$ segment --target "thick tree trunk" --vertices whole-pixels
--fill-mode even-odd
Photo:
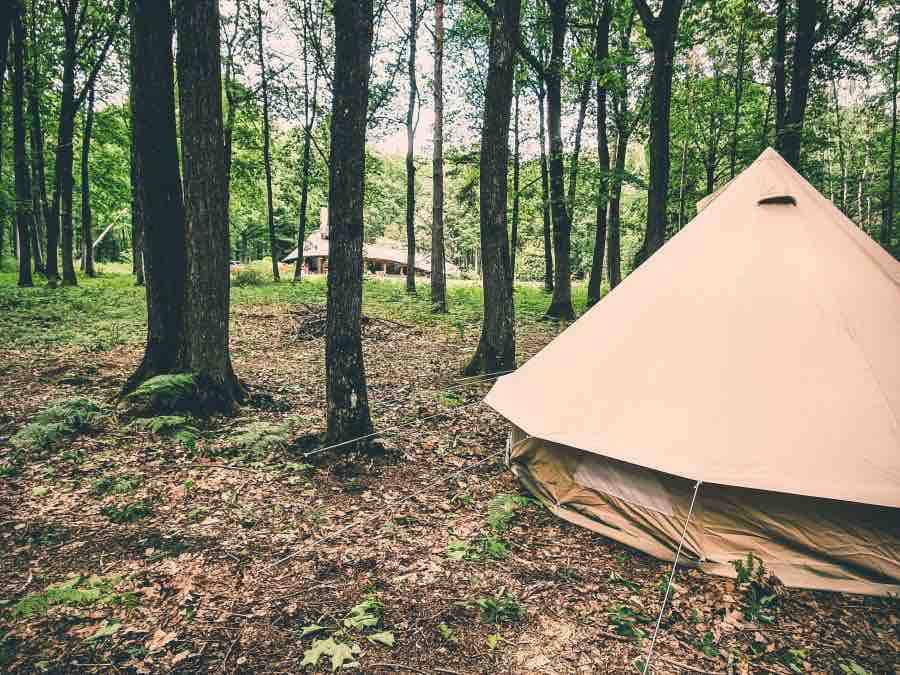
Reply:
[[[604,77],[608,67],[607,63],[609,56],[609,34],[611,19],[611,0],[603,0],[603,10],[598,22],[595,49],[596,68],[598,69],[596,85],[596,119],[599,179],[597,189],[596,228],[590,276],[587,294],[587,305],[591,306],[600,300],[602,283],[603,263],[607,233],[607,211],[609,192],[610,155],[607,128],[607,91]]]
[[[81,206],[82,254],[81,269],[89,277],[96,277],[94,265],[93,252],[92,217],[90,200],[89,161],[90,146],[92,135],[94,112],[95,87],[91,84],[88,95],[82,142],[81,171]]]
[[[891,252],[893,226],[896,208],[896,156],[897,142],[898,108],[897,98],[898,94],[898,61],[900,61],[900,14],[898,14],[898,22],[892,66],[892,116],[891,139],[888,172],[888,187],[887,214],[883,220],[879,238],[882,245]]]
[[[545,314],[546,318],[554,319],[573,320],[575,316],[571,298],[570,254],[571,224],[566,204],[562,135],[561,128],[561,74],[563,66],[568,0],[548,0],[552,30],[551,52],[550,59],[545,75],[547,89],[549,152],[548,170],[549,174],[555,267],[554,288],[550,306]]]
[[[408,76],[409,98],[406,119],[407,147],[406,154],[406,223],[407,257],[406,291],[414,294],[416,289],[415,284],[415,255],[416,251],[415,230],[415,171],[414,152],[415,118],[417,95],[416,65],[417,33],[418,21],[416,0],[409,0],[409,31]]]
[[[327,439],[329,443],[344,443],[371,434],[372,430],[361,336],[361,317],[363,258],[365,149],[371,48],[374,22],[372,0],[334,0],[335,52],[332,107],[329,200],[329,249],[326,348]],[[365,447],[354,440],[346,448]]]
[[[790,100],[783,135],[783,156],[794,168],[799,170],[803,128],[812,71],[812,52],[816,37],[815,32],[817,0],[798,0],[797,27],[793,53]]]
[[[177,372],[183,328],[186,272],[185,220],[179,164],[175,115],[171,25],[172,21],[169,3],[152,0],[129,0],[132,26],[131,71],[132,137],[134,203],[132,215],[136,228],[143,231],[142,243],[135,243],[136,252],[142,252],[147,297],[148,333],[144,356],[137,370],[124,385],[123,394],[127,394],[144,381],[159,374]]]
[[[18,286],[29,287],[33,286],[31,267],[30,243],[32,227],[30,169],[26,151],[26,137],[24,117],[24,70],[25,36],[23,17],[24,8],[19,8],[13,19],[13,45],[14,57],[13,90],[12,100],[13,108],[13,123],[17,235],[19,247],[18,256]]]
[[[554,284],[554,272],[552,244],[549,187],[549,177],[547,164],[546,143],[545,94],[545,85],[541,79],[538,92],[539,114],[540,161],[542,198],[543,246],[545,263],[544,288],[546,292],[552,292]]]
[[[263,103],[263,154],[266,184],[267,224],[273,278],[276,282],[280,280],[274,222],[273,191],[272,179],[270,113],[269,106],[268,78],[263,41],[263,27],[261,3],[257,0],[257,37],[258,61],[260,66],[261,88]],[[215,11],[218,21],[218,0],[213,3],[209,11]],[[230,172],[226,172],[225,177],[226,183],[224,193],[227,199],[229,192],[227,181]],[[217,126],[222,127],[221,116]],[[223,147],[225,143],[223,130]],[[223,154],[223,171],[225,166]]]
[[[444,0],[435,0],[435,11],[434,98],[434,115],[433,186],[431,260],[432,271],[431,282],[431,293],[432,311],[436,313],[447,313],[446,290],[446,278],[444,230],[443,119],[443,64],[444,42]]]
[[[194,374],[198,406],[204,411],[229,413],[247,396],[233,371],[229,347],[230,242],[228,204],[228,186],[225,170],[218,0],[175,0],[178,43],[177,64],[186,232],[186,286],[184,332],[180,369]]]
[[[665,243],[670,163],[670,112],[673,64],[679,19],[683,0],[664,0],[659,16],[653,16],[645,0],[633,0],[653,46],[654,58],[652,80],[650,123],[650,170],[647,213],[647,225],[643,242],[635,257],[635,266],[639,265]]]
[[[773,84],[775,97],[775,144],[779,152],[784,153],[784,136],[787,111],[786,61],[787,55],[787,0],[777,0],[774,60],[773,66],[774,70]]]
[[[519,37],[520,0],[497,0],[490,32],[489,55],[481,143],[480,170],[480,232],[484,296],[484,317],[478,349],[464,371],[466,375],[507,371],[516,368],[514,306],[512,294],[507,217],[509,133],[517,41]]]
[[[518,244],[518,229],[520,214],[520,147],[519,124],[519,96],[516,92],[514,99],[514,120],[513,125],[514,129],[513,168],[513,198],[510,245],[510,279],[514,291],[515,281],[516,259]]]

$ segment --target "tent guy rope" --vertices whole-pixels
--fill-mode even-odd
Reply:
[[[652,661],[653,654],[662,618],[668,601],[678,562],[683,546],[687,529],[689,525],[698,492],[702,481],[698,480],[695,484],[693,493],[688,513],[673,563],[665,593],[655,627],[647,657],[643,670],[643,675],[647,675],[650,670]]]

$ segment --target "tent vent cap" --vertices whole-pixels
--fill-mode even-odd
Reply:
[[[763,196],[757,202],[758,205],[773,204],[788,204],[796,206],[797,204],[796,198],[793,195],[780,193],[776,193]]]

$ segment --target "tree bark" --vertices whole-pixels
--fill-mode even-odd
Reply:
[[[81,174],[81,202],[82,254],[81,269],[89,277],[96,277],[93,255],[92,215],[90,201],[89,156],[93,125],[95,93],[95,87],[91,84],[88,95],[84,127],[82,139]]]
[[[181,369],[194,375],[198,407],[205,411],[231,413],[247,396],[233,371],[229,347],[230,244],[228,204],[228,186],[225,169],[218,0],[175,0],[178,43],[177,64],[185,213],[187,275]]]
[[[407,145],[406,156],[406,223],[407,257],[406,291],[415,294],[415,255],[416,251],[415,230],[415,171],[414,152],[415,116],[417,97],[416,61],[418,17],[416,0],[409,0],[409,27],[408,78],[409,96],[406,120]]]
[[[308,44],[311,38],[310,33],[310,25],[309,0],[304,0],[303,9],[303,45],[302,49],[304,74],[304,134],[301,171],[301,190],[297,245],[298,254],[294,269],[293,282],[301,282],[304,264],[303,248],[305,241],[307,228],[312,136],[315,122],[318,112],[318,92],[319,72],[317,60],[313,70],[312,95],[310,95],[309,60]]]
[[[476,352],[463,372],[467,375],[508,371],[516,368],[514,307],[512,294],[507,217],[509,134],[513,85],[521,6],[519,0],[497,0],[491,24],[480,159],[480,233],[484,296],[484,315],[480,340]]]
[[[784,153],[784,140],[785,124],[787,116],[786,61],[787,55],[787,0],[777,0],[774,60],[774,75],[775,109],[775,144],[779,152]]]
[[[893,224],[896,208],[896,156],[897,142],[898,108],[897,98],[898,94],[898,61],[900,61],[900,13],[897,15],[897,30],[892,65],[892,115],[891,138],[888,172],[888,188],[887,213],[882,222],[882,227],[880,233],[880,243],[891,252]]]
[[[664,0],[658,17],[653,15],[645,0],[633,0],[653,47],[654,59],[652,76],[650,126],[650,169],[647,214],[647,226],[643,242],[635,257],[635,266],[639,265],[664,244],[666,231],[670,160],[670,111],[673,65],[678,26],[683,0]]]
[[[622,281],[621,264],[621,198],[626,156],[629,139],[629,130],[620,127],[617,131],[617,139],[615,153],[615,161],[611,186],[608,227],[608,275],[611,289],[616,287]]]
[[[551,227],[549,188],[549,179],[546,150],[545,87],[542,77],[538,90],[540,137],[540,150],[543,230],[544,255],[545,263],[544,286],[545,292],[552,292],[554,285],[554,272]]]
[[[6,117],[4,113],[4,104],[5,92],[4,79],[6,75],[10,37],[15,12],[15,8],[11,2],[4,2],[0,8],[0,139],[3,139],[3,126]],[[5,245],[3,236],[6,230],[6,224],[0,222],[0,263],[2,263]],[[3,143],[0,141],[0,179],[2,179],[2,157]],[[15,233],[11,232],[11,244],[15,244]],[[5,203],[1,204],[5,207]]]
[[[132,138],[134,203],[132,214],[143,233],[142,244],[135,245],[142,255],[146,289],[148,320],[148,335],[142,362],[126,383],[122,393],[127,394],[144,381],[157,375],[178,372],[183,328],[186,272],[185,221],[177,142],[174,96],[174,72],[172,54],[172,18],[169,3],[155,0],[129,0],[132,29],[131,70]]]
[[[592,88],[592,80],[588,79],[583,84],[579,99],[578,113],[576,119],[576,126],[573,141],[573,145],[569,168],[569,186],[567,194],[567,211],[571,222],[574,222],[575,205],[577,193],[577,182],[579,170],[579,163],[582,138],[588,103]]]
[[[609,34],[611,19],[611,0],[602,0],[602,12],[598,21],[595,48],[595,57],[597,72],[596,88],[598,168],[599,176],[597,191],[596,228],[590,277],[587,294],[587,303],[590,307],[601,299],[603,264],[607,233],[607,211],[609,192],[610,155],[607,128],[607,95],[605,74],[608,68],[609,50]]]
[[[812,71],[812,52],[816,38],[815,30],[817,6],[817,0],[798,0],[797,26],[794,44],[789,107],[785,121],[782,146],[784,159],[799,171],[803,127]]]
[[[32,199],[30,180],[30,169],[26,151],[26,137],[24,117],[24,71],[25,37],[23,18],[24,8],[20,5],[13,18],[13,39],[14,65],[12,102],[13,106],[13,124],[17,234],[19,247],[18,256],[18,286],[23,287],[33,287],[31,267],[31,229],[33,225],[31,209]]]
[[[35,14],[33,10],[30,23],[31,49],[32,58],[27,71],[27,80],[28,111],[30,119],[29,132],[32,167],[32,205],[34,222],[32,254],[36,271],[43,274],[45,270],[41,248],[46,236],[46,224],[49,219],[49,204],[47,199],[44,160],[44,141],[42,121],[40,113],[40,98],[37,67],[36,24]]]
[[[366,135],[371,47],[374,21],[372,0],[335,0],[333,8],[335,32],[334,39],[335,53],[332,106],[329,199],[329,251],[326,344],[326,391],[327,437],[329,443],[348,443],[344,448],[365,447],[357,439],[371,434],[372,430],[361,336],[363,218]]]
[[[267,221],[270,253],[271,257],[273,280],[277,282],[280,278],[275,234],[273,200],[271,153],[271,140],[268,79],[263,41],[263,26],[261,4],[260,0],[257,0],[257,37],[258,59],[260,67],[261,85],[261,90],[263,102],[263,154],[266,184]],[[218,0],[216,0],[214,10],[218,18]],[[225,194],[229,194],[228,187],[226,183]]]
[[[561,124],[561,77],[564,55],[568,0],[548,0],[552,33],[550,60],[545,72],[547,90],[549,153],[548,170],[549,176],[555,264],[554,288],[550,306],[544,316],[550,319],[575,320],[571,297],[570,253],[571,243],[571,223],[566,203]]]
[[[443,151],[443,64],[444,42],[444,0],[435,0],[434,69],[434,115],[433,186],[431,258],[432,273],[431,278],[431,292],[432,312],[447,313],[446,290],[446,273],[444,239],[444,184]]]

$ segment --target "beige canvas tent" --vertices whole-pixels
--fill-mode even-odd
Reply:
[[[702,481],[680,560],[716,574],[733,575],[732,561],[752,551],[788,586],[877,594],[900,593],[900,265],[770,149],[706,204],[696,218],[605,298],[514,373],[499,379],[486,401],[513,424],[511,463],[522,482],[562,517],[658,557],[671,560],[681,536],[695,482]]]

